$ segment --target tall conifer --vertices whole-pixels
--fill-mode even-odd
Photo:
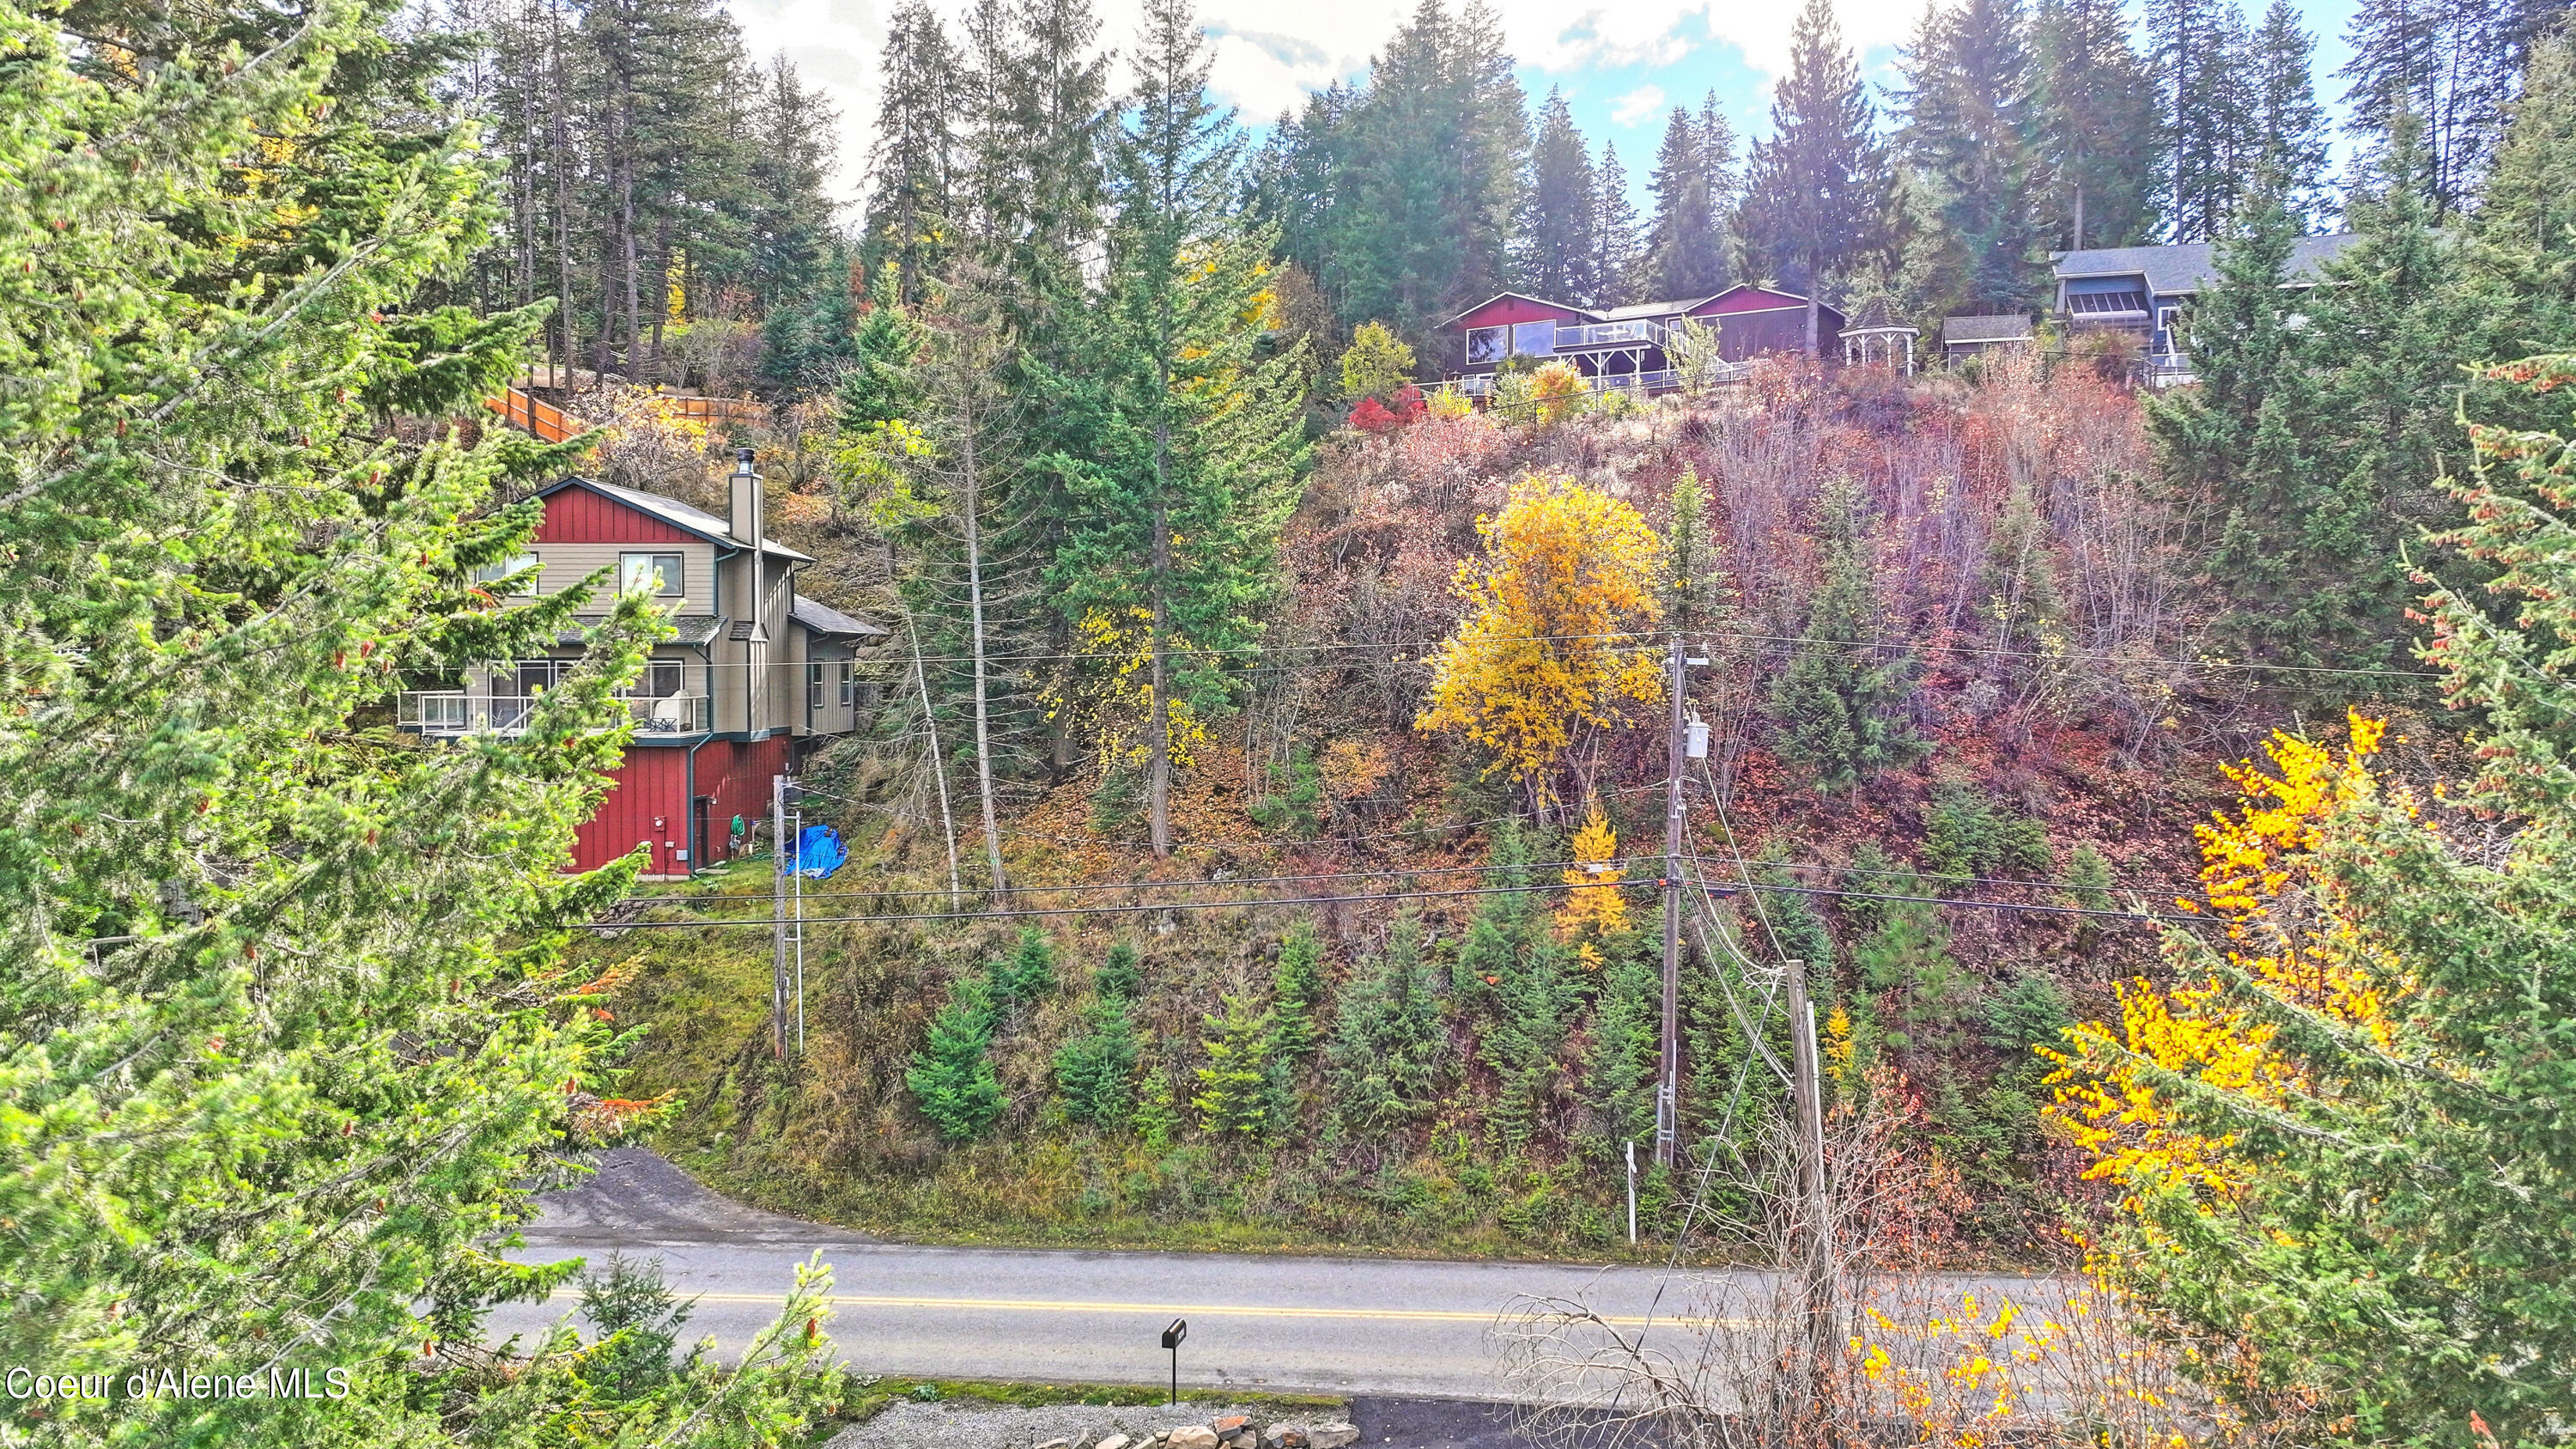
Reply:
[[[2021,311],[2034,303],[2039,277],[2034,236],[2032,115],[2033,65],[2018,0],[1965,0],[1961,5],[1928,8],[1904,63],[1909,86],[1898,97],[1904,118],[1898,142],[1927,195],[1933,224],[1930,242],[1940,258],[1931,292],[1938,311]]]
[[[2166,152],[2161,143],[2156,81],[2128,39],[2126,17],[2118,0],[2040,0],[2033,21],[2035,169],[2040,191],[2040,231],[2050,250],[2146,243],[2155,235],[2162,193],[2159,180]]]
[[[879,102],[864,228],[866,255],[871,265],[891,262],[898,272],[897,300],[908,304],[921,300],[923,286],[954,245],[957,216],[957,118],[967,99],[958,56],[941,20],[924,0],[912,0],[894,13],[880,58]]]
[[[1518,240],[1521,287],[1537,295],[1581,305],[1589,302],[1598,289],[1597,258],[1601,198],[1587,146],[1560,91],[1552,89],[1541,107],[1531,154]]]
[[[1742,213],[1746,247],[1759,264],[1808,296],[1806,343],[1811,354],[1819,348],[1818,294],[1887,251],[1892,224],[1892,181],[1885,152],[1876,136],[1874,111],[1850,50],[1844,45],[1828,0],[1808,0],[1793,31],[1792,68],[1777,90],[1771,113],[1772,135],[1754,145]]]
[[[1640,248],[1639,219],[1629,188],[1628,172],[1619,159],[1614,143],[1605,142],[1598,174],[1598,201],[1592,235],[1594,294],[1589,300],[1593,306],[1618,306],[1643,299],[1635,295]]]

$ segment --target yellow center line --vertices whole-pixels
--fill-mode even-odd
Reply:
[[[1488,1312],[1320,1307],[1154,1304],[1092,1301],[994,1299],[880,1295],[833,1295],[824,1301],[836,1307],[937,1309],[975,1311],[1098,1313],[1216,1317],[1299,1318],[1430,1322],[1492,1323],[1498,1315]],[[693,1295],[696,1301],[713,1304],[783,1305],[785,1294],[727,1293],[710,1292]],[[1668,1314],[1652,1320],[1644,1316],[1602,1315],[1599,1321],[1609,1325],[1634,1326],[1685,1321],[1686,1315]],[[1716,1326],[1734,1328],[1754,1326],[1760,1319],[1716,1319]],[[578,1299],[579,1291],[566,1289],[552,1295],[558,1300]]]

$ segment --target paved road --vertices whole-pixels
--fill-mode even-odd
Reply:
[[[523,1261],[660,1256],[671,1285],[698,1300],[686,1336],[714,1335],[721,1350],[736,1351],[774,1316],[798,1263],[819,1249],[836,1270],[832,1337],[853,1365],[880,1374],[1066,1382],[1161,1383],[1172,1370],[1158,1335],[1175,1316],[1190,1322],[1178,1369],[1184,1386],[1467,1399],[1512,1398],[1495,1376],[1492,1331],[1498,1315],[1528,1297],[1579,1298],[1627,1332],[1702,1307],[1708,1281],[1633,1267],[1315,1257],[937,1247],[892,1244],[743,1206],[711,1192],[653,1153],[631,1149],[605,1154],[593,1179],[545,1199],[543,1216],[527,1230]],[[577,1292],[545,1305],[510,1305],[491,1315],[495,1336],[534,1331],[577,1309]],[[1983,1293],[2031,1289],[2024,1280],[1960,1280]]]
[[[1158,1334],[1174,1316],[1190,1321],[1179,1370],[1186,1386],[1485,1398],[1500,1397],[1487,1335],[1497,1313],[1521,1295],[1577,1295],[1632,1326],[1679,1308],[1688,1289],[1676,1287],[1656,1306],[1662,1275],[1640,1268],[1273,1256],[928,1247],[890,1244],[742,1206],[710,1192],[649,1151],[609,1153],[595,1178],[546,1199],[544,1215],[528,1229],[523,1261],[660,1255],[670,1284],[699,1301],[687,1331],[736,1350],[774,1314],[796,1264],[818,1248],[836,1268],[834,1339],[852,1363],[871,1372],[1049,1381],[1160,1383],[1171,1371]],[[578,1307],[571,1293],[548,1305],[511,1305],[492,1315],[495,1335],[533,1331]]]

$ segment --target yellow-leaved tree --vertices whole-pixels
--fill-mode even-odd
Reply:
[[[1618,857],[1618,840],[1597,798],[1591,800],[1584,823],[1573,834],[1570,844],[1572,864],[1563,873],[1563,882],[1572,888],[1557,910],[1556,921],[1560,935],[1577,943],[1578,953],[1589,967],[1597,970],[1603,962],[1597,942],[1627,930],[1628,908],[1619,888],[1625,872],[1613,864]]]
[[[1455,589],[1470,606],[1468,615],[1435,655],[1429,705],[1416,720],[1418,730],[1455,730],[1496,753],[1487,773],[1508,768],[1535,809],[1545,811],[1557,798],[1556,777],[1577,742],[1630,722],[1630,709],[1662,702],[1663,684],[1649,632],[1662,616],[1656,589],[1662,543],[1635,507],[1568,479],[1533,476],[1516,485],[1501,513],[1478,523],[1487,545],[1484,559],[1461,564]]]

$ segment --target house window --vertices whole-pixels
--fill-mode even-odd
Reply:
[[[683,560],[680,554],[650,553],[621,553],[619,568],[619,588],[621,593],[645,593],[661,596],[677,596],[683,592]]]
[[[845,660],[838,664],[838,693],[840,706],[844,708],[854,707],[855,701],[855,679],[854,662]]]
[[[505,596],[533,596],[539,592],[537,575],[533,572],[541,562],[534,553],[519,553],[500,563],[482,566],[473,571],[472,577],[476,583],[491,584],[515,575],[526,574],[508,587],[492,591]]]
[[[1513,350],[1520,355],[1541,356],[1553,356],[1555,352],[1556,321],[1550,320],[1517,324],[1513,328]]]
[[[2068,298],[2069,311],[2078,315],[2125,313],[2145,314],[2148,308],[2146,293],[2140,291],[2073,292]]]
[[[569,673],[579,661],[539,658],[520,660],[516,670],[517,683],[516,693],[525,696],[532,696],[550,689],[560,678]]]
[[[819,712],[824,706],[825,692],[825,680],[824,665],[820,663],[810,663],[806,666],[807,674],[807,706],[809,713]]]
[[[2164,344],[2164,351],[2173,352],[2182,350],[2177,327],[2180,307],[2164,306],[2157,309],[2156,329]]]
[[[683,687],[683,661],[677,660],[654,659],[649,662],[645,675],[641,681],[649,697],[662,698],[681,694]]]
[[[1500,326],[1469,329],[1467,334],[1466,361],[1470,366],[1499,363],[1507,355],[1509,329]]]

